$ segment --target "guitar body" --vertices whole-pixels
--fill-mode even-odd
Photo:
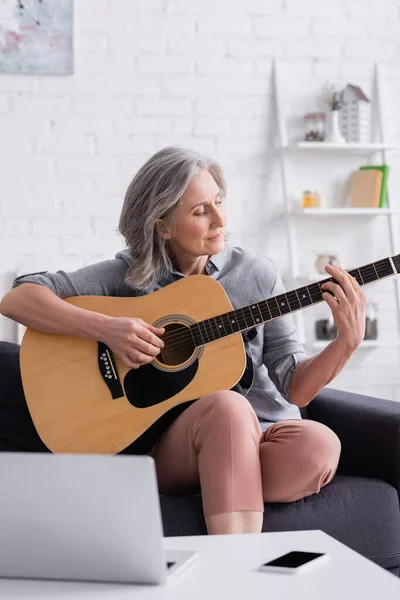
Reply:
[[[149,295],[133,298],[82,296],[66,299],[69,304],[111,316],[139,317],[148,323],[166,328],[165,339],[172,340],[153,362],[138,369],[128,369],[104,344],[85,339],[40,333],[27,328],[21,346],[21,373],[27,404],[35,427],[44,444],[54,453],[91,453],[116,454],[126,449],[169,412],[213,391],[232,388],[240,379],[246,367],[246,354],[241,333],[236,333],[196,348],[188,326],[233,309],[224,288],[215,280],[202,274],[185,278]]]

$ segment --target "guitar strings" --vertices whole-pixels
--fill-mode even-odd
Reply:
[[[184,343],[195,340],[189,326],[183,326],[180,328],[176,329],[172,332],[163,335],[162,340],[168,344],[168,349],[172,349]],[[334,278],[328,278],[318,283],[318,282],[303,287],[305,288],[309,288],[316,285],[319,287],[313,290],[308,289],[309,296],[313,304],[320,301],[322,297],[319,285],[324,281],[332,281]],[[362,279],[367,278],[371,275],[377,276],[374,266],[379,268],[379,264],[385,263],[388,259],[383,259],[374,263],[370,266],[362,267],[364,278],[361,274]],[[254,324],[244,329],[250,329],[263,323],[255,323],[249,305],[229,312],[236,312],[241,310],[245,321],[246,321],[249,316],[253,321]],[[224,322],[221,318],[226,335],[230,335],[240,331],[234,331],[227,333]],[[386,267],[391,269],[390,273],[382,276],[394,275],[394,274],[390,264]],[[221,338],[216,338],[204,341],[203,345]],[[209,336],[205,325],[203,325],[205,336]],[[199,332],[202,339],[204,339],[204,335],[201,331],[199,326]],[[204,321],[208,321],[222,315],[216,315],[216,317],[211,317]],[[286,292],[286,295],[295,292],[295,289]],[[210,323],[211,335],[213,335],[212,325]],[[282,315],[277,315],[277,317],[283,316],[291,313],[289,312]],[[359,271],[359,269],[354,269],[349,273]],[[270,298],[259,303],[263,302],[267,303],[267,300],[272,300]],[[246,316],[243,311],[248,311]],[[290,302],[287,303],[290,309]],[[377,281],[381,278],[372,280]],[[306,308],[306,306],[302,307],[300,303],[301,308]],[[285,293],[277,295],[283,295],[284,297]]]
[[[183,342],[194,341],[192,334],[189,327],[182,326],[181,328],[175,330],[169,334],[167,334],[163,337],[163,341],[172,342],[172,341],[179,342],[178,344],[168,344],[168,348],[172,349]],[[253,320],[253,324],[244,328],[244,330],[254,328],[252,327],[260,325],[263,323],[255,323],[250,308],[246,306],[229,312],[236,312],[241,310],[245,322],[249,316]],[[204,337],[209,337],[209,334],[204,323],[216,317],[212,317],[202,322],[205,334],[203,336],[199,327],[199,332],[204,344],[222,338],[213,338],[213,325],[209,324],[209,325],[213,339],[208,339],[204,341]],[[319,288],[309,291],[310,298],[313,304],[321,301],[322,296]],[[364,278],[367,278],[370,274],[376,275],[374,268],[373,267],[369,270],[364,270]],[[227,333],[225,327],[223,320],[222,321],[225,330],[225,334],[229,335],[240,332],[238,331],[234,331]],[[317,282],[304,287],[310,287],[314,285],[318,285],[318,282]],[[282,316],[290,313],[284,313],[283,315],[279,314],[275,318]],[[388,259],[382,259],[382,261],[377,261],[376,266],[379,262],[383,262]],[[332,278],[328,278],[323,281],[332,281]],[[392,269],[388,275],[394,275]],[[295,291],[293,290],[287,292],[286,295]],[[243,311],[248,311],[246,316]],[[290,302],[288,302],[288,306],[290,307]],[[269,318],[265,321],[271,320]],[[373,280],[377,282],[377,279]],[[265,300],[260,302],[266,302]],[[305,306],[301,308],[306,308]]]

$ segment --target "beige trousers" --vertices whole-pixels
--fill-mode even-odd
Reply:
[[[255,412],[246,398],[233,391],[218,391],[199,399],[186,409],[161,436],[150,452],[155,461],[160,492],[171,495],[188,494],[201,489],[204,513],[206,517],[217,514],[238,511],[251,511],[264,512],[264,502],[291,502],[320,491],[321,487],[330,482],[336,471],[340,454],[340,441],[334,432],[322,424],[309,420],[286,420],[273,424],[262,434]]]

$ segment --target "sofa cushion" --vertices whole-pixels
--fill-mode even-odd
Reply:
[[[39,437],[34,426],[25,400],[19,366],[19,345],[15,343],[0,341],[0,451],[33,451],[40,452],[48,450]]]
[[[397,491],[387,483],[380,480],[356,477],[336,475],[332,482],[325,486],[319,493],[291,503],[267,503],[265,507],[263,531],[272,531],[320,529],[385,568],[398,568],[400,564],[400,515]],[[161,506],[165,536],[200,535],[207,533],[202,512],[201,498],[199,494],[183,497],[161,495]]]

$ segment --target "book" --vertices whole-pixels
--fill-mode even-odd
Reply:
[[[387,184],[389,172],[389,165],[370,165],[366,166],[363,166],[359,168],[363,171],[370,170],[376,170],[381,171],[383,176],[382,179],[381,193],[380,194],[379,208],[385,208],[388,203],[388,197]]]
[[[357,208],[361,207],[372,208],[378,208],[379,206],[382,185],[383,173],[379,170],[374,170],[360,170],[353,173],[351,181],[350,194],[350,206]]]

